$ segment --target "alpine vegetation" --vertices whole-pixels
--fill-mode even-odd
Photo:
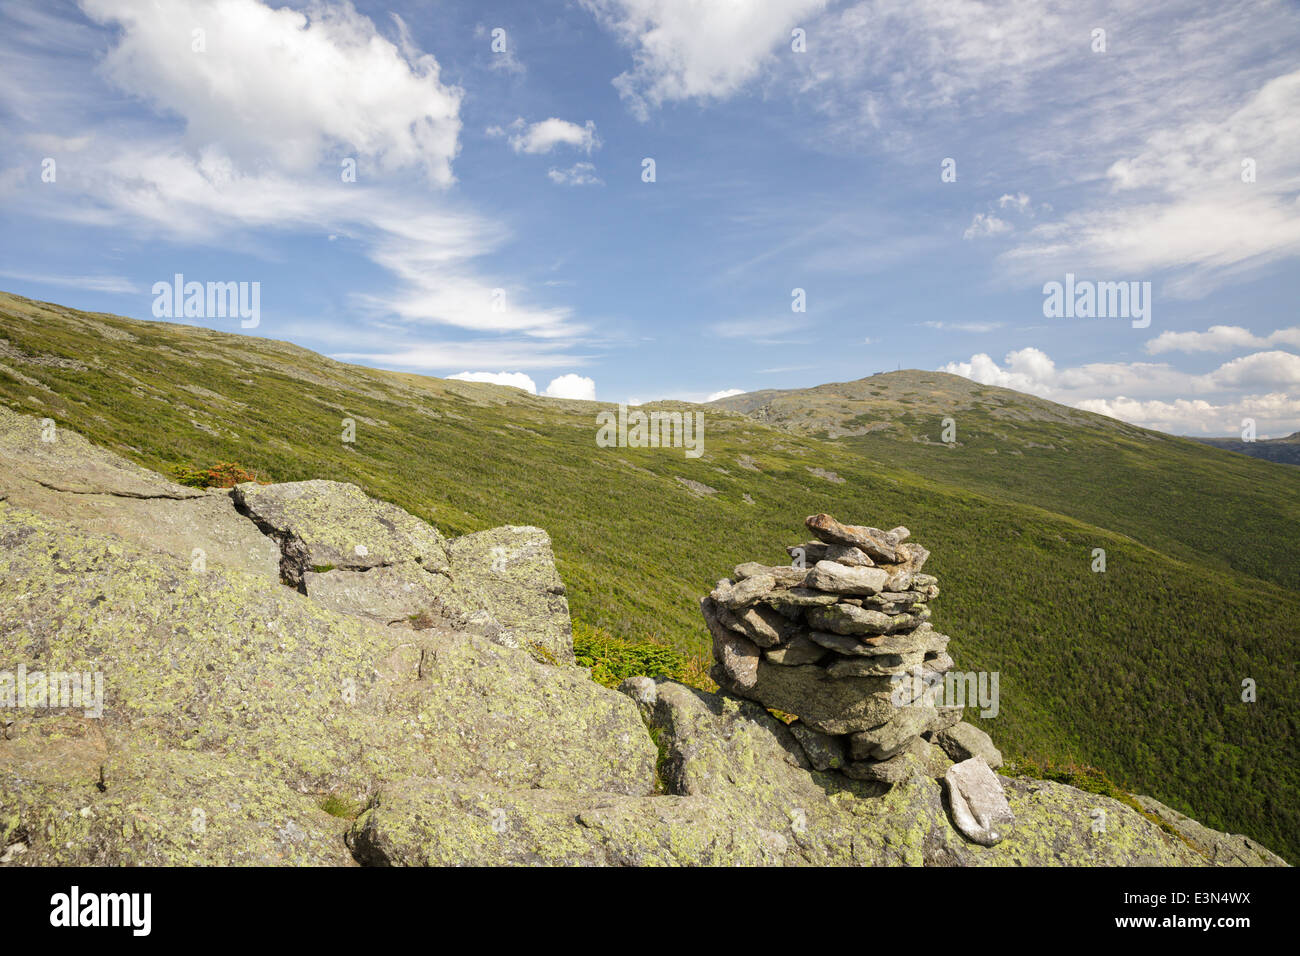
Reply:
[[[682,448],[687,458],[700,458],[704,450],[704,412],[687,412],[654,410],[646,413],[637,408],[629,412],[627,404],[619,403],[617,416],[612,410],[601,411],[596,416],[597,431],[596,444],[602,448]]]

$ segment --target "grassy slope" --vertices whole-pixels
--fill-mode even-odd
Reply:
[[[343,365],[286,344],[184,327],[79,313],[0,294],[0,399],[19,411],[48,416],[157,470],[235,460],[279,482],[321,477],[352,481],[456,534],[504,523],[540,525],[551,532],[576,619],[631,639],[656,641],[699,655],[706,650],[697,599],[740,560],[783,560],[782,544],[802,541],[801,519],[816,510],[886,527],[904,523],[935,553],[930,566],[944,587],[934,611],[960,669],[1001,672],[1001,715],[987,727],[1006,752],[1039,760],[1088,762],[1214,826],[1246,832],[1291,858],[1300,858],[1300,772],[1297,768],[1295,637],[1300,595],[1276,582],[1295,583],[1296,561],[1284,548],[1271,555],[1269,581],[1247,573],[1261,563],[1243,555],[1266,539],[1248,512],[1257,502],[1225,484],[1215,516],[1220,559],[1204,560],[1169,522],[1193,527],[1204,515],[1176,512],[1135,525],[1113,494],[1083,506],[1067,488],[1044,508],[1014,499],[1000,480],[985,480],[975,455],[961,474],[954,449],[934,449],[949,471],[916,458],[926,447],[896,440],[877,449],[781,431],[737,415],[708,409],[705,457],[689,461],[679,451],[600,449],[594,444],[596,404],[538,399],[510,389],[381,372]],[[1071,483],[1084,482],[1103,445],[1128,430],[1069,425]],[[1129,467],[1155,481],[1175,481],[1186,463],[1154,443]],[[1259,682],[1259,704],[1239,702],[1242,677]],[[1107,549],[1107,574],[1089,572],[1092,548]],[[358,422],[355,447],[339,441],[344,416]],[[677,478],[709,484],[718,494],[696,497]],[[836,484],[809,474],[808,467],[828,468],[848,480]],[[753,456],[761,473],[739,466],[740,455]],[[1265,471],[1247,475],[1248,484],[1269,485]]]

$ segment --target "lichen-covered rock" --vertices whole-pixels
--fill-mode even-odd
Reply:
[[[504,647],[469,629],[386,627],[330,609],[273,579],[220,566],[200,570],[167,553],[143,551],[119,536],[91,534],[46,515],[0,501],[0,661],[27,662],[29,670],[100,671],[104,690],[102,718],[75,717],[82,711],[21,709],[17,720],[6,715],[0,754],[0,853],[17,862],[338,862],[347,860],[340,826],[317,806],[329,794],[360,802],[388,782],[415,774],[449,774],[498,786],[637,795],[653,791],[656,751],[631,700],[591,682],[582,670],[541,662],[526,650]],[[79,818],[103,821],[91,841],[55,846],[41,837],[83,811]],[[192,806],[206,813],[210,834],[231,827],[216,843],[192,842],[188,829]],[[117,825],[143,812],[157,826]],[[244,816],[228,814],[230,802],[242,793]],[[273,808],[264,818],[253,811],[258,800]]]
[[[820,733],[798,719],[788,725],[789,729],[801,746],[811,766],[820,771],[842,768],[846,762],[846,756],[843,738]]]
[[[624,682],[625,695],[596,685],[571,660],[567,606],[544,531],[508,527],[445,542],[429,525],[337,486],[317,491],[358,508],[335,520],[307,490],[251,486],[257,509],[227,494],[179,488],[61,432],[64,450],[31,450],[40,428],[0,411],[0,660],[34,670],[96,672],[103,679],[102,711],[60,706],[0,708],[0,865],[290,865],[522,863],[728,865],[1187,865],[1206,861],[1202,854],[1120,803],[1054,783],[1000,779],[1018,826],[993,848],[970,843],[952,826],[937,777],[947,768],[941,749],[907,733],[908,716],[885,677],[833,679],[825,668],[796,661],[835,653],[807,638],[789,615],[830,597],[780,583],[803,578],[760,571],[729,619],[779,643],[753,652],[756,704],[643,677]],[[1198,845],[1220,862],[1268,862],[1259,847],[1200,828]],[[819,728],[808,716],[789,727],[764,710],[790,695],[820,699],[827,718]],[[369,565],[313,566],[357,535],[381,542]],[[860,660],[887,660],[899,650],[891,637],[854,638],[875,648]],[[934,735],[961,715],[930,710],[923,732]],[[859,761],[837,756],[843,735],[859,734]],[[284,586],[275,566],[289,560],[304,591]],[[925,602],[890,596],[873,605],[883,613]],[[880,534],[911,561],[904,528]],[[430,601],[414,621],[400,614]],[[938,641],[921,626],[913,640]],[[916,574],[917,592],[934,584]]]
[[[708,797],[661,796],[651,800],[616,796],[591,796],[544,790],[505,790],[444,780],[411,779],[386,788],[353,826],[347,841],[358,859],[369,865],[433,866],[564,865],[669,865],[714,866],[775,864],[783,862],[789,843],[782,834],[734,826],[722,804]]]
[[[1139,795],[1134,798],[1146,810],[1175,828],[1184,839],[1213,863],[1220,866],[1289,866],[1283,859],[1249,838],[1238,834],[1229,834],[1213,830],[1148,796]]]
[[[49,761],[22,759],[8,743],[0,748],[0,847],[14,864],[41,866],[184,866],[354,865],[342,839],[349,822],[325,813],[320,796],[300,793],[266,773],[250,773],[247,760],[240,755],[134,746],[125,738],[94,761],[73,759]]]
[[[296,586],[307,571],[324,571],[336,568],[362,571],[378,567],[417,563],[430,574],[447,570],[447,546],[442,536],[434,527],[392,504],[366,496],[355,484],[315,480],[283,484],[261,485],[249,482],[236,486],[232,493],[236,507],[251,518],[264,532],[279,541],[284,558],[281,567],[285,581]]]
[[[408,561],[397,565],[375,567],[364,571],[337,569],[322,572],[308,571],[302,575],[302,583],[306,593],[321,606],[343,613],[365,617],[382,624],[409,623],[419,626],[445,616],[444,604],[451,586],[450,578],[443,574],[431,574],[415,562]]]
[[[574,664],[571,624],[565,586],[559,576],[549,535],[538,527],[503,526],[449,540],[447,546],[450,568],[451,586],[445,598],[453,621],[477,620],[498,628],[493,638],[506,646],[521,647],[556,663]]]
[[[1016,821],[1013,833],[991,849],[970,844],[970,861],[976,865],[1014,866],[1205,866],[1209,861],[1185,842],[1168,833],[1131,808],[1118,801],[1055,782],[1023,778],[998,777]]]
[[[71,430],[59,426],[51,420],[22,415],[0,405],[0,491],[9,491],[11,484],[23,479],[66,494],[100,494],[143,499],[183,499],[204,497],[204,491],[179,485],[92,444]]]
[[[200,490],[179,485],[88,442],[70,430],[42,426],[39,420],[0,408],[0,496],[14,504],[59,517],[61,521],[83,530],[119,536],[148,550],[162,550],[199,568],[210,564],[231,567],[272,580],[279,579],[280,549],[234,508],[229,490]]]
[[[831,678],[825,668],[814,665],[793,666],[774,664],[763,658],[757,663],[754,685],[746,688],[733,683],[724,671],[718,683],[724,688],[774,709],[798,715],[816,730],[832,734],[847,734],[878,727],[896,715],[895,693],[906,694],[908,687],[899,688],[889,677],[859,677]]]

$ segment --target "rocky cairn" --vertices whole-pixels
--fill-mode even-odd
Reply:
[[[798,717],[789,726],[815,770],[837,770],[852,778],[894,784],[907,777],[918,763],[936,777],[944,774],[952,760],[979,760],[989,777],[1002,758],[985,734],[961,721],[962,708],[937,704],[935,689],[954,665],[946,650],[950,639],[931,626],[929,605],[939,594],[938,579],[922,570],[931,552],[911,540],[905,526],[888,530],[842,524],[823,513],[804,522],[816,539],[787,549],[793,560],[789,567],[742,563],[700,603],[713,639],[714,679],[729,693]]]

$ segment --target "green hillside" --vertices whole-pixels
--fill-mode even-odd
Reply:
[[[1045,762],[1091,764],[1212,826],[1246,833],[1292,859],[1300,859],[1300,775],[1294,703],[1300,690],[1295,663],[1300,606],[1299,471],[1236,456],[996,389],[997,410],[973,404],[956,412],[959,447],[936,446],[945,400],[876,376],[895,424],[874,432],[869,410],[848,409],[863,419],[842,429],[831,420],[796,429],[771,413],[768,425],[742,414],[762,407],[676,406],[706,414],[705,455],[690,460],[680,450],[600,448],[595,441],[598,404],[542,399],[514,390],[343,365],[286,343],[76,311],[0,294],[0,401],[21,412],[47,417],[160,472],[232,461],[277,481],[323,478],[352,481],[457,535],[501,524],[536,524],[550,531],[576,620],[628,640],[657,642],[700,657],[708,651],[697,599],[740,561],[787,559],[780,546],[803,541],[802,518],[817,511],[888,528],[903,523],[935,554],[929,565],[944,590],[933,611],[959,669],[1001,672],[1001,713],[984,726],[1008,754]],[[1244,678],[1258,682],[1258,703],[1240,702]],[[1107,572],[1090,571],[1094,548],[1106,549]],[[355,420],[356,443],[342,442],[344,418]]]
[[[1110,418],[945,373],[909,370],[797,391],[751,393],[715,402],[795,433],[832,439],[866,456],[1003,499],[1043,507],[1134,538],[1168,554],[1210,567],[1229,568],[1300,590],[1300,470],[1282,468],[1213,449],[1203,443],[1135,427]],[[953,420],[955,443],[943,442],[945,418]]]

